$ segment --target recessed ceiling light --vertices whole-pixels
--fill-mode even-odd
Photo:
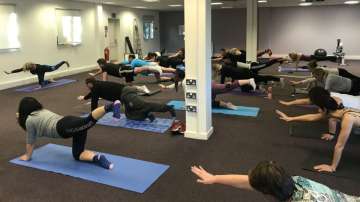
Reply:
[[[171,7],[182,7],[184,5],[178,4],[172,4],[167,6]]]
[[[258,3],[267,3],[267,0],[258,0]]]
[[[358,1],[353,0],[349,1],[345,1],[344,4],[352,5],[357,4],[359,4],[360,2]]]
[[[234,7],[229,6],[225,6],[220,8],[225,9],[230,9]]]
[[[142,0],[145,2],[159,2],[159,0]]]
[[[225,3],[221,2],[212,2],[211,5],[223,5]]]
[[[302,2],[304,3],[299,3],[299,6],[311,6],[313,4],[310,2]]]
[[[103,3],[105,4],[117,4],[115,2],[107,1],[105,2]]]
[[[136,6],[133,8],[142,9],[146,9],[148,7],[140,6]]]

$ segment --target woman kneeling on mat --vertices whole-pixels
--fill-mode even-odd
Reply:
[[[249,171],[249,174],[241,175],[237,174],[219,175],[214,175],[206,171],[204,168],[195,166],[191,167],[191,171],[200,178],[196,182],[207,185],[220,184],[234,187],[245,190],[262,192],[269,201],[281,201],[294,202],[305,201],[318,202],[331,201],[354,202],[360,200],[360,198],[355,196],[351,196],[332,189],[324,185],[300,176],[291,176],[280,166],[274,162],[270,161],[265,161],[257,164],[255,168]]]
[[[38,79],[38,82],[40,86],[40,88],[52,82],[56,82],[53,80],[48,80],[50,81],[45,80],[45,73],[54,71],[58,69],[63,65],[66,64],[68,68],[69,67],[70,67],[69,63],[66,61],[61,61],[61,62],[57,64],[52,66],[50,65],[42,65],[29,62],[30,63],[25,63],[22,68],[17,69],[10,71],[12,72],[5,71],[6,74],[10,74],[17,73],[24,71],[24,72],[29,71],[30,71],[31,74],[37,75]]]
[[[87,117],[61,116],[43,108],[43,107],[35,98],[29,97],[25,97],[20,102],[17,117],[19,125],[26,131],[26,153],[20,157],[20,160],[27,161],[31,160],[31,158],[36,141],[38,137],[59,138],[73,138],[72,152],[74,159],[80,161],[92,162],[106,169],[112,169],[114,165],[107,160],[105,156],[85,149],[85,145],[87,136],[87,131],[95,125],[98,120],[108,112],[113,111],[115,119],[120,117],[119,101],[100,107],[92,111]]]
[[[336,97],[332,97],[329,92],[320,87],[316,87],[310,90],[309,95],[310,102],[319,107],[320,108],[319,113],[313,114],[309,114],[300,116],[292,117],[287,116],[286,114],[278,110],[275,112],[280,116],[279,118],[287,122],[301,121],[304,122],[312,122],[321,120],[327,118],[331,118],[337,120],[341,122],[341,127],[339,135],[335,146],[334,151],[333,159],[330,165],[324,164],[315,166],[314,169],[320,172],[335,172],[341,159],[342,153],[353,128],[360,126],[360,113],[358,110],[350,108],[345,108],[342,100]],[[328,128],[333,128],[330,134],[323,135],[322,139],[330,140],[333,139],[336,132],[336,125]]]

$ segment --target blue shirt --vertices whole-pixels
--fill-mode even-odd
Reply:
[[[130,64],[132,67],[133,68],[145,66],[149,64],[149,62],[139,59],[133,59]]]

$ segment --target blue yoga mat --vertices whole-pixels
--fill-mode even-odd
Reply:
[[[19,165],[62,174],[90,181],[140,193],[144,193],[169,167],[168,165],[159,164],[145,161],[128,158],[109,154],[105,154],[108,159],[114,164],[114,168],[112,170],[108,170],[91,163],[80,162],[73,159],[71,147],[69,147],[52,144],[48,144],[35,150],[31,161],[22,161],[17,159],[17,158],[10,161],[11,163]]]
[[[237,110],[224,109],[220,108],[213,108],[212,111],[214,113],[224,114],[229,115],[244,116],[253,117],[257,117],[258,113],[259,113],[260,109],[255,107],[249,107],[239,106]],[[167,105],[173,105],[176,110],[185,110],[185,102],[183,101],[172,100],[174,101],[170,101]]]
[[[279,67],[278,71],[281,72],[310,72],[310,70],[306,68],[305,70],[303,67],[297,67],[299,68],[293,67]]]
[[[97,123],[101,125],[116,127],[128,128],[133,129],[146,131],[158,133],[165,133],[171,126],[173,122],[173,119],[169,119],[157,118],[152,122],[148,121],[150,120],[140,121],[130,120],[126,118],[125,114],[121,114],[121,118],[117,119],[112,117],[112,113],[107,113],[104,117],[100,119]]]
[[[20,92],[33,92],[41,90],[47,89],[64,85],[71,83],[76,82],[76,80],[68,79],[61,79],[54,82],[50,83],[45,86],[41,88],[39,88],[39,85],[32,85],[16,89],[15,90],[15,91]]]

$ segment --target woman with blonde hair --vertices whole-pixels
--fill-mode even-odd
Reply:
[[[43,87],[51,82],[52,81],[49,81],[45,80],[45,73],[54,71],[58,69],[63,65],[66,64],[68,68],[71,65],[66,61],[61,61],[61,62],[55,65],[43,65],[30,62],[25,63],[21,68],[10,71],[5,71],[6,74],[10,74],[22,72],[26,72],[28,71],[32,74],[37,75],[38,79],[38,84],[39,82],[40,87]]]

